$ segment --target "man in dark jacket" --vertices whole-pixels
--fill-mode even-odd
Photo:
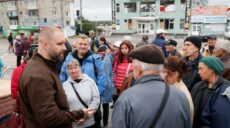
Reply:
[[[22,74],[19,85],[19,92],[20,108],[22,112],[24,119],[26,127],[31,128],[72,128],[72,122],[84,117],[83,116],[87,116],[83,110],[74,110],[70,111],[68,105],[67,98],[63,89],[60,81],[58,77],[58,73],[57,69],[58,67],[58,63],[63,57],[66,49],[64,44],[65,40],[63,32],[60,30],[55,28],[51,28],[47,27],[42,29],[38,41],[38,50],[27,64]]]
[[[166,51],[165,44],[166,40],[165,42],[165,35],[167,32],[163,29],[158,29],[156,32],[156,36],[155,40],[152,41],[152,44],[154,44],[160,47],[162,50],[166,58],[168,56]]]
[[[181,58],[181,54],[177,51],[176,46],[177,46],[177,42],[175,40],[169,39],[170,40],[166,41],[165,45],[166,51],[168,55],[168,57],[171,56],[179,56],[177,57]]]
[[[13,33],[11,31],[10,33],[7,39],[8,39],[9,44],[8,49],[9,52],[12,52],[13,48]]]
[[[182,78],[183,81],[189,90],[190,91],[191,91],[194,85],[201,80],[198,74],[198,66],[199,62],[202,58],[202,56],[199,51],[201,47],[201,41],[199,37],[193,36],[189,36],[191,37],[187,37],[184,41],[184,45],[183,48],[185,55],[185,57],[183,59],[188,65],[189,66],[187,74],[185,74]]]
[[[194,105],[194,113],[193,128],[200,128],[201,126],[200,122],[201,120],[201,116],[205,107],[213,95],[218,89],[223,88],[221,87],[227,83],[227,82],[225,79],[220,76],[222,72],[224,69],[224,67],[222,63],[218,58],[211,56],[209,56],[201,59],[199,65],[199,74],[202,80],[194,86],[191,92],[191,95],[193,99]]]

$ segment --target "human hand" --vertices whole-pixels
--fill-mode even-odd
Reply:
[[[78,120],[77,121],[76,119],[74,123],[78,125],[80,125],[84,124],[85,120],[86,119],[82,118]]]
[[[86,119],[92,116],[91,115],[91,114],[94,109],[93,109],[87,108],[89,109],[83,109],[84,113],[84,119]]]

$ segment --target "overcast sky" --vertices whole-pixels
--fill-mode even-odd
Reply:
[[[83,16],[84,17],[89,20],[111,20],[111,0],[82,0]],[[76,9],[80,9],[80,0],[76,0]]]

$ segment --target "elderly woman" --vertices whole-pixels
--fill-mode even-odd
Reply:
[[[195,110],[194,117],[193,126],[194,128],[198,128],[202,126],[200,124],[201,116],[205,107],[214,93],[224,85],[228,82],[221,76],[221,75],[224,69],[224,67],[222,63],[218,58],[211,56],[207,57],[206,57],[200,60],[198,68],[199,68],[199,72],[198,72],[202,80],[196,84],[192,90],[191,94],[193,99],[194,105],[194,112]],[[223,110],[218,110],[221,111]]]
[[[219,42],[215,45],[214,54],[217,57],[223,62],[224,67],[224,71],[222,75],[225,79],[230,80],[230,45],[229,41],[222,41],[220,42]]]
[[[193,120],[194,112],[194,108],[192,98],[188,89],[182,80],[182,77],[186,72],[188,68],[188,66],[186,62],[182,60],[177,56],[171,56],[167,58],[164,64],[163,73],[163,75],[162,75],[165,82],[169,85],[179,88],[185,94],[187,99],[189,103],[190,111],[191,120]]]
[[[98,108],[100,103],[100,97],[98,89],[93,79],[91,79],[88,75],[84,74],[82,74],[80,64],[75,58],[67,63],[67,68],[70,74],[70,76],[67,81],[63,83],[63,87],[65,91],[70,108],[70,110],[82,109],[86,108],[85,105],[83,105],[82,101],[87,105],[89,109],[93,109],[92,110],[88,112],[88,117],[77,121],[73,123],[73,127],[95,128],[98,128],[95,126],[94,116],[93,116],[95,112]],[[81,101],[80,102],[80,97],[83,100]]]

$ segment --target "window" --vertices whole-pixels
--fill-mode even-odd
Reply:
[[[17,12],[15,11],[8,11],[8,16],[11,17],[17,16]]]
[[[10,20],[10,25],[17,25],[17,20]]]
[[[125,8],[124,8],[126,13],[131,13],[136,12],[136,3],[126,3],[124,4]]]
[[[56,6],[56,0],[53,0],[52,2],[53,6]]]
[[[119,25],[120,25],[120,20],[116,20],[116,24]]]
[[[20,10],[20,16],[22,16],[22,12]]]
[[[116,7],[116,12],[120,12],[119,2],[118,4],[117,2]]]
[[[38,16],[38,10],[29,10],[28,12],[28,16],[33,17],[34,16]]]
[[[69,16],[69,12],[67,10],[66,15],[67,16]]]
[[[133,29],[132,20],[133,19],[127,19],[129,20],[124,20],[124,28],[127,29],[132,30]]]
[[[185,19],[180,19],[180,29],[184,29]]]
[[[66,21],[66,25],[70,25],[70,21]]]
[[[47,18],[44,18],[44,23],[47,23]]]
[[[16,2],[14,1],[8,1],[7,6],[10,7],[16,7]]]
[[[156,4],[155,6],[155,1],[150,1],[146,2],[141,2],[141,12],[155,12],[155,8]]]
[[[130,19],[128,19],[128,29],[132,29],[132,20]]]
[[[163,12],[171,12],[175,11],[175,7],[174,0],[161,0],[160,5],[160,11]]]
[[[26,26],[34,26],[38,25],[38,20],[26,20],[25,22]]]
[[[185,0],[181,0],[181,4],[185,4]]]
[[[37,0],[27,0],[28,4],[31,5],[37,5]]]
[[[53,10],[52,13],[53,16],[56,16],[56,10]]]
[[[174,19],[161,19],[160,22],[160,28],[165,29],[174,29]]]

